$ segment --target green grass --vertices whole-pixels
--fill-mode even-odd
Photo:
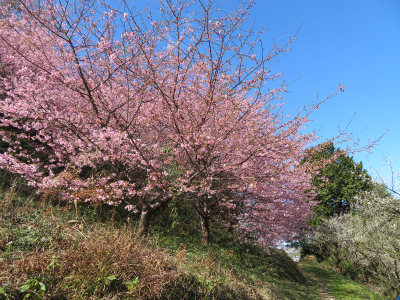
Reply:
[[[329,293],[337,299],[382,299],[348,279],[323,269],[314,262],[295,264],[283,250],[270,249],[270,254],[259,248],[232,238],[227,232],[217,227],[213,228],[210,248],[206,249],[201,243],[201,237],[193,222],[194,218],[189,211],[180,210],[178,219],[176,210],[166,210],[152,219],[151,235],[148,239],[138,238],[135,233],[135,218],[117,209],[94,207],[56,202],[43,202],[21,184],[15,184],[0,191],[0,282],[0,299],[191,299],[249,299],[272,299],[277,300],[292,299],[319,300],[322,283],[329,286]]]
[[[307,260],[309,261],[303,261],[300,265],[302,269],[309,273],[313,274],[317,280],[320,286],[324,285],[327,292],[336,299],[349,300],[363,300],[367,299],[380,300],[384,300],[384,298],[371,292],[369,289],[363,286],[344,276],[337,274],[333,271],[322,268],[319,264],[314,261]]]

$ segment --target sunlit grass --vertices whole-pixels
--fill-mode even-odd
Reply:
[[[307,272],[312,273],[320,279],[320,284],[325,285],[327,290],[335,299],[350,300],[363,300],[367,299],[380,300],[384,300],[384,298],[380,296],[373,293],[365,287],[355,282],[349,278],[336,273],[330,270],[327,270],[319,266],[316,262],[312,261],[306,261],[301,263],[301,267]]]
[[[153,218],[150,238],[144,239],[135,235],[135,217],[126,215],[121,211],[106,207],[93,207],[53,201],[44,202],[20,184],[14,184],[0,190],[0,299],[127,299],[249,299],[272,299],[276,300],[293,299],[315,300],[320,299],[321,283],[329,285],[329,292],[337,299],[383,299],[348,279],[321,268],[315,263],[303,263],[299,266],[282,250],[270,249],[270,254],[256,246],[234,239],[225,231],[217,227],[213,229],[210,248],[206,249],[201,243],[201,238],[190,215],[185,219],[183,215],[179,224],[173,224],[166,212]],[[302,269],[315,275],[310,276]]]

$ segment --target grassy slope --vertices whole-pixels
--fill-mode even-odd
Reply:
[[[333,298],[334,299],[353,300],[364,299],[383,300],[384,298],[371,292],[369,289],[363,286],[344,276],[335,273],[334,271],[324,268],[324,264],[319,264],[314,260],[307,260],[299,262],[299,265],[305,274],[312,280],[316,281],[319,291],[330,295],[329,299]]]
[[[321,299],[321,284],[329,286],[329,293],[337,299],[381,299],[351,281],[320,268],[312,262],[302,264],[303,271],[281,250],[271,250],[271,255],[249,244],[242,244],[229,238],[222,232],[213,232],[214,239],[208,252],[200,243],[199,235],[183,226],[165,227],[165,222],[155,218],[151,239],[138,239],[134,233],[132,221],[118,211],[94,209],[74,206],[43,203],[26,192],[12,188],[0,194],[0,299],[45,299],[76,299],[282,299]]]

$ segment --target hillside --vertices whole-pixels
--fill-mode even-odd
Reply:
[[[159,216],[155,221],[149,238],[138,238],[135,233],[135,220],[107,207],[94,207],[54,202],[43,202],[23,185],[15,183],[3,191],[0,198],[0,264],[0,298],[5,299],[332,299],[383,299],[348,279],[321,268],[313,261],[303,261],[298,265],[282,250],[270,249],[270,254],[252,245],[232,240],[222,231],[213,233],[214,238],[208,251],[200,243],[201,238],[194,229],[178,223],[172,225]]]

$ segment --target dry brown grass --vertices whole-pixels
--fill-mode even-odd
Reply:
[[[30,282],[40,282],[45,286],[47,298],[56,297],[70,299],[89,299],[112,298],[151,299],[162,297],[166,287],[171,285],[181,273],[177,269],[174,259],[165,250],[153,247],[149,240],[138,238],[130,228],[116,229],[111,226],[99,224],[87,225],[83,220],[79,222],[70,222],[71,210],[67,207],[55,207],[27,198],[19,202],[16,188],[13,187],[0,195],[0,298],[5,295],[12,299],[16,299],[24,295],[20,293],[22,286]],[[38,296],[34,285],[24,293]]]
[[[68,299],[98,299],[104,297],[118,297],[140,299],[154,299],[162,296],[165,291],[165,287],[171,284],[179,274],[172,258],[164,251],[160,249],[153,249],[147,240],[138,239],[136,235],[126,229],[107,230],[96,227],[83,233],[73,226],[66,225],[63,229],[63,241],[58,245],[49,249],[37,249],[18,258],[17,253],[8,259],[3,259],[0,274],[0,283],[9,282],[8,288],[16,291],[30,278],[36,278],[48,287],[47,294],[53,296],[67,295]]]
[[[116,228],[109,224],[92,223],[88,225],[83,218],[75,220],[75,211],[73,205],[65,207],[53,206],[27,197],[22,204],[15,200],[15,194],[12,190],[0,196],[0,298],[5,295],[9,299],[21,299],[29,293],[31,299],[193,299],[270,299],[262,287],[262,283],[258,286],[248,286],[229,269],[222,267],[206,253],[196,253],[196,259],[189,258],[185,247],[181,248],[173,254],[162,248],[156,246],[151,240],[137,237],[131,226]],[[24,286],[30,287],[21,294]],[[40,284],[45,287],[45,291],[40,290]]]
[[[86,217],[83,209],[78,213],[78,209],[72,204],[59,203],[53,206],[50,201],[41,201],[35,194],[20,193],[21,185],[13,183],[5,189],[0,189],[0,299],[135,299],[139,300],[162,299],[244,299],[272,299],[270,295],[271,289],[263,282],[248,284],[243,276],[235,274],[232,269],[221,266],[214,254],[203,251],[187,252],[185,245],[171,254],[169,250],[159,247],[157,238],[153,240],[138,237],[129,221],[122,227],[117,228],[113,222],[105,224]]]

